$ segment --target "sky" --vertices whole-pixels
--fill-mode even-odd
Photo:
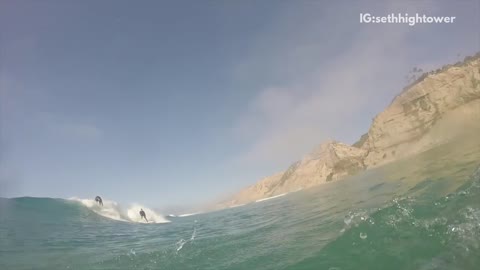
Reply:
[[[328,138],[352,144],[367,131],[373,117],[384,109],[406,84],[405,75],[414,67],[430,70],[459,60],[480,50],[480,4],[477,0],[445,1],[290,1],[283,0],[247,1],[150,1],[94,0],[78,1],[0,0],[0,196],[72,197],[91,198],[97,195],[123,203],[142,203],[153,206],[198,204],[222,198],[269,175],[283,170]],[[360,13],[384,16],[393,12],[457,17],[453,24],[360,24]]]

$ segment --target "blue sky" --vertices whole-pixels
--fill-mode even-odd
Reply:
[[[0,1],[0,190],[0,196],[93,197],[97,195],[124,203],[137,202],[156,206],[200,203],[216,199],[255,182],[261,178],[282,170],[326,139],[331,138],[351,143],[368,130],[372,118],[386,106],[405,84],[404,77],[414,65],[426,70],[457,61],[480,50],[480,4],[476,0],[452,1],[334,1],[27,1]],[[438,16],[456,16],[456,23],[431,25],[359,24],[360,12],[384,15],[393,12],[423,13]]]

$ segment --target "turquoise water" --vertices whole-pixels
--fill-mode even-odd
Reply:
[[[480,269],[480,146],[474,144],[463,147],[448,145],[406,160],[363,173],[351,178],[277,198],[230,209],[185,217],[169,218],[169,223],[144,224],[129,220],[125,221],[113,220],[100,215],[98,211],[78,201],[46,198],[26,198],[2,199],[0,203],[0,269],[247,269],[321,269],[330,270],[363,269]]]

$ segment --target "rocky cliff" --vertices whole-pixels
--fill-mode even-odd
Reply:
[[[323,183],[336,180],[346,176],[354,174],[365,169],[363,161],[366,154],[365,150],[334,141],[329,141],[322,144],[316,149],[301,160],[291,165],[288,169],[274,185],[269,195],[275,195],[287,192],[309,187]]]
[[[415,82],[398,95],[386,109],[375,117],[368,133],[363,135],[358,142],[351,146],[335,141],[329,141],[322,144],[316,149],[301,160],[293,164],[284,172],[268,177],[238,193],[229,201],[228,205],[241,204],[272,196],[337,180],[350,175],[356,174],[360,171],[428,150],[436,146],[447,142],[470,131],[474,133],[480,129],[480,52],[473,57],[468,57],[463,62],[446,66],[434,72],[430,72],[423,75]]]
[[[226,204],[226,206],[232,206],[239,205],[258,200],[264,198],[272,196],[272,192],[284,173],[281,172],[262,179],[255,184],[244,189],[231,198]]]
[[[364,162],[368,167],[377,166],[396,159],[427,150],[434,146],[445,142],[456,136],[459,132],[470,124],[476,124],[474,119],[478,119],[480,106],[480,57],[479,55],[460,64],[446,67],[436,73],[429,74],[404,91],[393,100],[392,104],[375,118],[365,140],[361,147],[368,152]]]

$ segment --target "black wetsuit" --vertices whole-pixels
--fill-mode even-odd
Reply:
[[[140,212],[139,212],[141,217],[144,218],[148,223],[148,220],[144,211],[143,210],[142,208]]]
[[[99,203],[99,205],[103,206],[103,202],[100,196],[96,196],[95,201]]]

